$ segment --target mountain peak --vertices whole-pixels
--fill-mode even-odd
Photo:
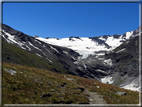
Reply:
[[[59,38],[53,37],[47,37],[44,39],[54,39],[59,40]]]
[[[69,38],[70,41],[75,41],[75,39],[83,40],[79,37],[71,36]]]

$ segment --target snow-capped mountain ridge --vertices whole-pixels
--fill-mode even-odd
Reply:
[[[59,40],[55,39],[46,39],[42,38],[38,37],[40,38],[35,38],[46,43],[52,44],[55,45],[69,48],[74,50],[80,54],[84,56],[81,58],[85,58],[88,57],[89,54],[94,54],[94,50],[98,51],[104,49],[105,47],[104,45],[100,45],[96,42],[95,42],[88,38],[84,38],[86,37],[80,39],[72,38],[72,40],[69,40],[69,38],[64,38]]]
[[[120,45],[125,41],[129,39],[129,38],[133,36],[133,31],[129,31],[131,32],[126,32],[125,34],[121,35],[115,35],[117,34],[109,36],[105,35],[106,36],[88,37],[72,37],[59,39],[55,38],[47,38],[35,37],[36,39],[44,42],[47,43],[54,45],[65,47],[72,49],[79,53],[81,56],[82,54],[82,58],[86,58],[90,55],[95,55],[95,52],[100,51],[110,51],[114,49]]]

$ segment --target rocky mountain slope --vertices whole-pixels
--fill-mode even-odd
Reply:
[[[141,34],[140,30],[141,26],[139,28],[133,31],[127,32],[122,35],[115,35],[109,36],[111,35],[106,35],[98,37],[83,38],[79,37],[73,37],[60,39],[52,38],[48,38],[44,39],[44,38],[37,37],[35,38],[44,42],[56,45],[70,48],[74,50],[82,55],[81,60],[77,61],[76,62],[82,71],[84,66],[85,70],[95,74],[94,78],[105,83],[113,84],[114,85],[128,89],[139,91],[140,90],[139,79],[140,78],[139,71],[139,37]]]
[[[12,52],[11,48],[7,48],[16,46],[17,50],[23,49],[24,52],[32,55],[38,57],[38,61],[40,59],[36,65],[39,65],[35,67],[38,67],[48,69],[48,68],[41,66],[41,62],[48,66],[44,63],[46,63],[51,66],[50,70],[60,73],[76,75],[81,77],[97,79],[99,81],[106,83],[112,84],[117,86],[127,88],[125,87],[133,83],[135,80],[138,85],[139,76],[138,61],[138,56],[139,52],[138,47],[138,41],[140,32],[139,28],[133,31],[125,33],[126,34],[120,35],[111,35],[113,36],[107,35],[87,38],[75,37],[65,38],[61,39],[53,38],[41,38],[36,36],[34,37],[29,36],[8,26],[3,24],[2,27],[2,36],[3,42],[4,40],[3,45],[6,44],[4,48],[3,49],[3,62],[10,62],[24,65],[23,60],[20,63],[18,58],[15,58],[17,54],[17,53],[13,52],[13,56],[8,53]],[[135,87],[133,84],[134,91],[139,89],[139,85]],[[132,48],[133,46],[134,44],[134,48]],[[29,62],[32,63],[34,62]],[[125,82],[124,80],[125,77]],[[128,88],[131,89],[133,88]]]
[[[137,91],[140,90],[140,86],[139,79],[140,75],[138,74],[140,74],[139,67],[139,36],[135,36],[137,37],[131,38],[127,41],[115,49],[110,53],[105,55],[106,58],[110,58],[112,61],[113,65],[111,67],[112,74],[108,76],[112,77],[111,78],[113,82],[111,83],[114,85],[128,89],[137,90]]]
[[[77,68],[73,62],[78,59],[80,55],[76,52],[70,49],[57,46],[54,46],[43,42],[38,40],[35,40],[35,38],[27,35],[21,32],[17,31],[6,25],[3,25],[3,29],[2,32],[3,36],[2,38],[5,44],[8,43],[10,44],[6,44],[11,46],[7,46],[3,44],[4,45],[3,50],[3,61],[6,62],[10,62],[18,64],[22,64],[22,65],[24,64],[18,61],[14,61],[16,60],[20,60],[17,58],[15,59],[10,53],[12,49],[7,47],[14,47],[13,45],[17,46],[16,49],[20,51],[22,51],[18,49],[20,48],[33,55],[33,54],[41,58],[38,58],[42,61],[47,62],[51,65],[52,65],[54,69],[53,71],[60,73],[64,73],[78,75],[80,74],[77,74],[77,70],[75,73],[75,69]],[[29,61],[29,63],[34,63],[34,60],[33,62]],[[15,54],[15,58],[16,56],[15,52],[13,52]],[[41,62],[37,63],[40,65],[39,63]],[[15,51],[14,49],[13,51]],[[13,60],[10,60],[11,59]]]
[[[3,24],[2,31],[2,37],[3,41],[7,42],[10,46],[14,45],[26,51],[27,52],[35,55],[41,57],[41,59],[47,60],[45,61],[51,64],[49,65],[53,65],[54,70],[53,71],[60,73],[72,74],[75,75],[83,77],[92,78],[96,78],[103,72],[96,72],[98,73],[92,71],[86,70],[85,65],[82,65],[81,61],[81,55],[73,50],[65,47],[62,47],[49,44],[42,41],[38,40],[34,37],[29,36],[8,26]],[[14,58],[12,55],[10,55],[11,50],[8,51],[8,49],[13,49],[11,48],[5,48],[4,46],[3,51],[3,61],[6,62],[10,62],[9,59],[15,59],[10,61],[13,63],[20,64],[24,65],[22,64],[24,63],[19,63],[19,61],[15,61],[16,59],[18,60],[18,58]],[[32,63],[34,62],[29,62]],[[15,56],[16,57],[16,53]],[[80,61],[80,65],[79,63]]]

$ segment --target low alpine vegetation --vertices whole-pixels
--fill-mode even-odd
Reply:
[[[88,79],[71,75],[60,74],[56,73],[43,69],[31,67],[24,66],[16,64],[8,63],[3,63],[2,76],[3,74],[2,82],[3,80],[3,100],[2,98],[3,104],[90,104],[90,93],[96,92],[99,95],[105,100],[107,104],[138,104],[139,102],[139,92],[133,91],[128,90],[119,88],[112,85],[106,84],[104,84],[96,80],[92,79]]]

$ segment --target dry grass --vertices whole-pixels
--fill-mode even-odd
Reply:
[[[104,84],[96,80],[79,77],[71,75],[60,74],[52,72],[47,70],[36,68],[7,63],[3,63],[3,78],[3,98],[2,100],[4,104],[88,104],[89,102],[88,95],[84,93],[84,92],[80,90],[80,87],[83,87],[89,91],[93,92],[97,92],[98,94],[102,95],[105,101],[109,104],[138,104],[139,102],[139,94],[138,92],[122,89],[108,84]],[[17,71],[16,75],[12,75],[8,72],[4,70],[5,69],[11,69]],[[124,95],[120,95],[114,94],[119,91],[120,92],[125,92],[128,94]],[[65,76],[72,79],[73,80],[66,80]],[[43,98],[41,97],[44,96]]]

